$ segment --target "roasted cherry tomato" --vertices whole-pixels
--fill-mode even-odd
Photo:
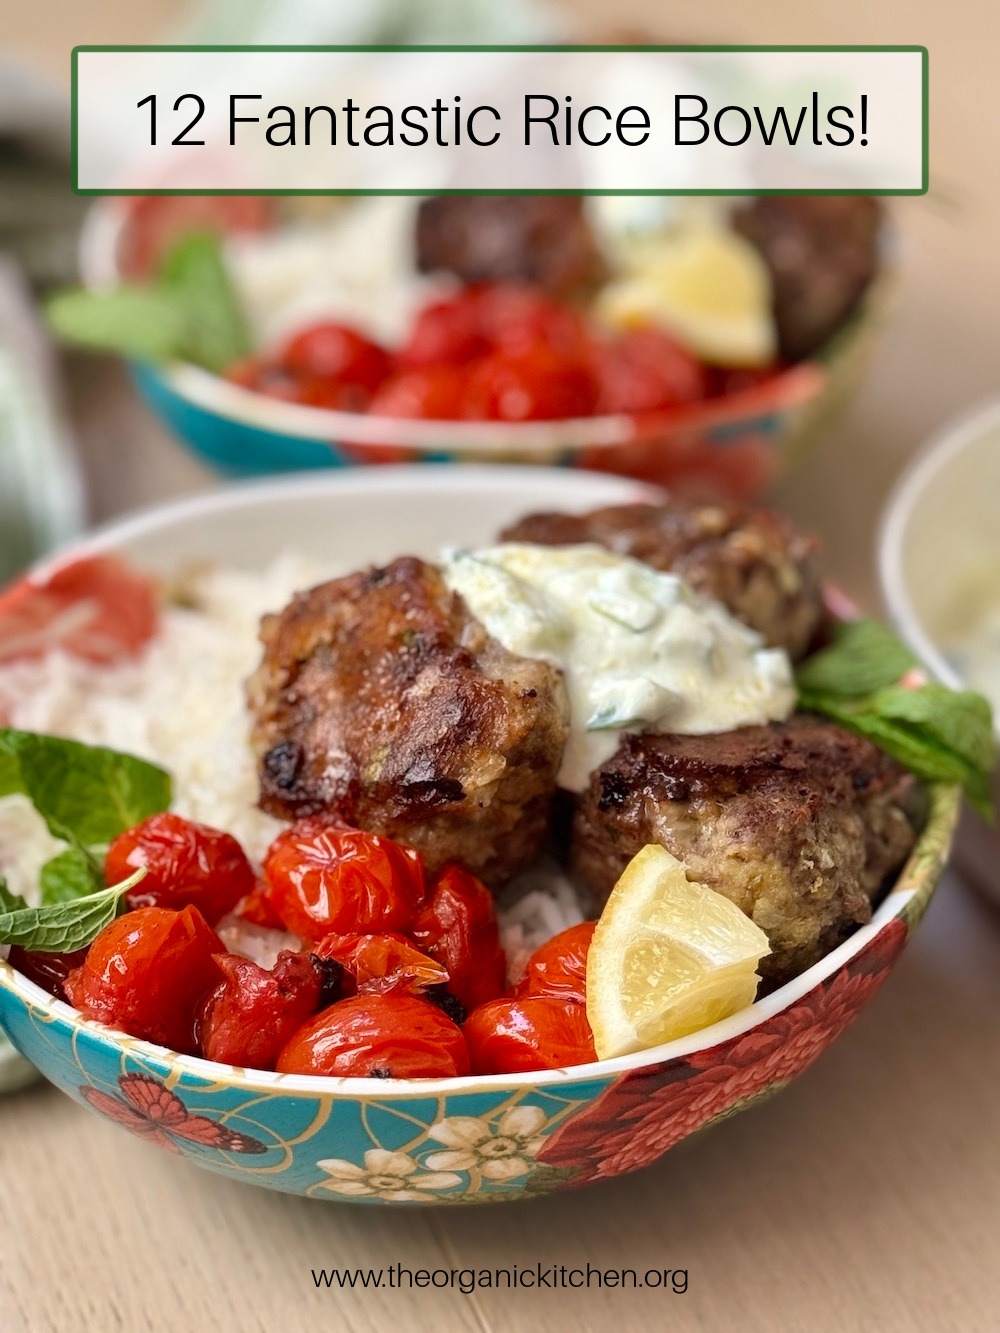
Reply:
[[[518,997],[544,995],[559,997],[569,1002],[585,1004],[587,959],[596,923],[584,922],[562,931],[537,949],[529,960],[524,975],[515,988],[514,993]]]
[[[148,874],[126,896],[129,907],[156,905],[178,909],[189,904],[196,906],[212,925],[255,888],[255,874],[237,841],[228,834],[166,812],[155,815],[113,840],[105,864],[105,879],[109,886],[121,882],[143,866]]]
[[[493,895],[475,876],[457,864],[451,864],[440,873],[410,933],[420,948],[443,965],[450,976],[448,988],[468,1010],[502,994],[506,987],[506,961],[501,945]]]
[[[476,296],[465,291],[452,298],[434,302],[424,307],[417,315],[410,334],[400,350],[398,360],[407,371],[442,365],[458,366],[480,356],[489,350],[489,346],[480,328]]]
[[[709,393],[707,375],[703,365],[666,332],[651,327],[631,330],[610,341],[596,362],[599,368],[599,391],[597,410],[604,413],[637,413],[667,409],[700,401]]]
[[[479,1007],[469,1016],[462,1029],[468,1044],[472,1073],[479,1074],[537,1071],[585,1063],[596,1059],[592,1033],[587,1019],[585,1005],[550,996],[529,996],[497,999]]]
[[[354,829],[319,815],[301,820],[277,836],[265,856],[264,867],[269,884],[271,902],[287,929],[305,940],[318,941],[332,932],[343,934],[409,930],[424,899],[423,862],[417,853],[380,836]]]
[[[332,959],[341,965],[350,991],[363,994],[420,993],[431,987],[448,985],[449,977],[447,969],[439,962],[421,951],[403,935],[396,933],[385,933],[362,935],[342,935],[334,933],[327,936],[315,947],[314,954],[321,959]]]
[[[68,974],[83,963],[87,955],[87,947],[71,953],[29,952],[18,946],[11,946],[7,960],[14,969],[56,998],[65,999],[65,982]]]
[[[284,924],[271,902],[270,887],[266,879],[260,878],[250,893],[238,904],[237,911],[238,916],[248,922],[266,929],[284,931]]]
[[[471,289],[470,299],[474,304],[479,327],[484,337],[494,349],[517,355],[530,353],[541,346],[558,355],[578,361],[588,360],[594,349],[594,339],[582,313],[553,299],[545,293],[528,285],[498,284]]]
[[[371,415],[402,419],[441,420],[456,420],[462,415],[467,375],[461,369],[451,365],[441,365],[407,372],[389,379],[373,397],[368,409]]]
[[[85,962],[66,977],[65,992],[71,1003],[87,1016],[139,1037],[187,1054],[196,1051],[196,1017],[204,996],[219,982],[221,972],[215,956],[225,954],[224,946],[196,908],[186,907],[180,912],[161,907],[144,907],[117,918],[102,931],[90,947]]]
[[[210,1060],[262,1070],[271,1070],[283,1046],[318,1008],[324,982],[323,969],[310,954],[282,950],[270,971],[245,958],[231,955],[218,956],[216,961],[225,978],[208,996],[202,1006],[198,1030],[202,1053]]]
[[[0,593],[0,662],[41,657],[57,649],[95,664],[111,664],[139,654],[156,633],[158,621],[157,595],[153,582],[114,556],[89,556],[62,565],[41,582],[28,577]]]
[[[583,362],[553,352],[543,343],[517,352],[497,351],[475,364],[470,374],[464,400],[464,416],[470,419],[518,421],[560,419],[588,416],[594,411],[598,389],[589,367]]]
[[[285,367],[302,380],[333,382],[337,384],[355,386],[370,395],[378,389],[391,370],[392,358],[385,348],[349,326],[335,323],[320,323],[295,335],[284,346],[278,358]]]
[[[277,1071],[287,1073],[394,1078],[428,1078],[464,1075],[469,1069],[468,1053],[461,1029],[437,1007],[425,1000],[407,995],[361,995],[333,1004],[299,1030],[286,1045],[278,1058]]]

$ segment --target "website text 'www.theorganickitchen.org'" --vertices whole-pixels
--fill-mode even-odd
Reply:
[[[545,1289],[658,1289],[680,1296],[688,1291],[688,1270],[684,1268],[656,1268],[645,1270],[630,1268],[604,1268],[590,1265],[578,1266],[539,1263],[495,1268],[410,1268],[398,1263],[376,1268],[312,1268],[310,1272],[314,1287],[322,1289],[383,1289],[396,1290],[453,1289],[467,1295],[480,1290]]]

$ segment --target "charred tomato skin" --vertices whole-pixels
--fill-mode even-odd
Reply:
[[[264,969],[249,959],[232,955],[217,956],[216,961],[225,979],[207,996],[202,1006],[198,1029],[201,1051],[207,1059],[246,1068],[271,1070],[284,1044],[318,1008],[324,984],[324,970],[311,955],[287,950],[280,953],[272,969]]]
[[[412,937],[420,948],[443,965],[449,976],[448,988],[468,1011],[501,995],[506,988],[506,960],[501,945],[493,895],[475,876],[457,864],[450,864],[441,871],[411,931]]]
[[[378,835],[361,831],[320,815],[300,820],[277,836],[265,855],[264,868],[270,888],[269,901],[289,931],[309,942],[317,942],[330,933],[408,932],[421,906],[425,893],[422,861],[417,853]]]
[[[480,1074],[532,1072],[581,1064],[596,1060],[592,1034],[583,1004],[571,1003],[553,996],[503,997],[482,1005],[470,1014],[462,1028],[468,1044],[472,1073]]]
[[[586,975],[588,954],[597,922],[589,921],[572,926],[553,937],[537,949],[529,959],[524,975],[514,989],[514,996],[521,998],[528,996],[547,996],[558,997],[568,1002],[586,1004]]]
[[[129,907],[159,906],[178,910],[188,905],[195,906],[212,925],[254,889],[255,875],[236,839],[229,834],[166,812],[154,815],[116,838],[109,848],[105,865],[105,880],[110,885],[122,882],[140,868],[146,868],[145,878],[125,896]]]
[[[83,963],[68,975],[63,987],[70,1002],[86,1016],[144,1039],[183,1053],[193,1053],[197,1050],[196,1023],[199,1007],[207,992],[218,984],[221,974],[216,956],[227,952],[198,909],[188,906],[179,911],[151,905],[127,913],[109,924],[94,940]]]
[[[401,934],[387,932],[363,935],[328,934],[314,949],[316,958],[334,960],[342,966],[348,991],[363,994],[420,994],[431,987],[448,985],[449,973],[440,962],[420,951],[414,943]]]
[[[423,999],[407,995],[359,995],[334,1004],[307,1023],[288,1041],[277,1060],[277,1072],[345,1077],[435,1078],[460,1076],[469,1073],[469,1053],[461,1029],[436,1006]]]

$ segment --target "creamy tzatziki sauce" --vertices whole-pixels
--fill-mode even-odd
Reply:
[[[558,781],[564,788],[582,791],[591,772],[615,753],[622,730],[640,730],[691,734],[712,733],[787,718],[797,701],[790,661],[784,650],[767,648],[761,636],[738,622],[722,605],[695,592],[680,578],[591,544],[551,548],[527,543],[509,543],[475,551],[448,549],[441,561],[447,586],[462,596],[474,616],[512,653],[548,660],[563,671],[570,703],[570,732]]]

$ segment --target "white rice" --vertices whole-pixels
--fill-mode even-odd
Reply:
[[[232,833],[257,865],[282,824],[256,809],[258,786],[243,684],[260,662],[259,623],[262,614],[282,609],[294,592],[345,572],[286,554],[261,574],[217,566],[187,573],[181,581],[186,606],[170,605],[163,612],[160,633],[138,661],[110,668],[93,666],[58,651],[39,661],[12,662],[0,667],[0,718],[15,728],[67,737],[129,753],[161,765],[173,775],[173,809],[182,815]],[[505,890],[500,915],[503,941],[515,978],[533,949],[560,930],[583,919],[578,896],[554,864],[541,863]],[[0,872],[13,890],[35,903],[40,866],[61,848],[24,797],[0,798]],[[282,948],[295,947],[294,938],[229,920],[224,923],[227,947],[266,963]]]

